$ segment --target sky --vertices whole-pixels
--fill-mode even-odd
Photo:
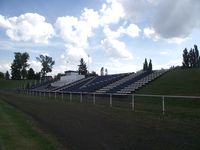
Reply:
[[[200,17],[199,13],[200,7],[200,0],[105,0],[27,0],[0,0],[0,72],[10,71],[10,66],[14,58],[14,52],[28,52],[30,56],[29,63],[31,68],[38,72],[40,71],[41,65],[36,59],[40,54],[52,57],[55,62],[53,70],[49,75],[55,75],[58,73],[63,73],[67,70],[77,70],[79,64],[80,58],[83,58],[87,64],[89,71],[94,71],[99,74],[101,67],[107,68],[109,74],[129,72],[135,72],[142,69],[145,58],[149,61],[151,58],[154,69],[169,68],[172,66],[182,65],[182,53],[184,48],[192,48],[195,44],[199,45],[200,29]]]

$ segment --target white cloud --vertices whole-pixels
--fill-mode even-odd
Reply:
[[[196,0],[175,0],[177,1],[170,0],[166,0],[168,1],[161,1],[158,6],[157,12],[155,13],[153,22],[153,26],[155,30],[161,37],[169,39],[172,38],[185,38],[189,36],[195,28],[200,28],[199,12],[200,6],[200,1]]]
[[[180,38],[174,37],[176,38],[172,38],[166,39],[168,43],[173,43],[180,44],[188,39],[189,38]]]
[[[40,62],[35,60],[30,60],[28,63],[30,64],[30,68],[33,68],[35,72],[40,72],[42,67]]]
[[[70,45],[66,45],[66,47],[68,51],[67,50],[67,55],[68,59],[66,59],[71,61],[69,62],[77,62],[78,61],[79,63],[80,59],[81,58],[82,58],[86,61],[88,59],[88,55],[83,48],[74,47]]]
[[[4,16],[0,15],[0,27],[5,28],[11,28],[11,25],[9,21],[8,22],[8,18],[7,20]]]
[[[87,22],[88,25],[93,28],[97,28],[98,27],[100,22],[99,21],[100,19],[99,12],[95,11],[92,9],[90,9],[84,8],[84,10],[80,17],[80,20],[85,20],[83,21]]]
[[[107,0],[106,3],[103,4],[101,9],[100,12],[101,16],[100,20],[100,24],[103,26],[110,24],[115,23],[115,24],[119,22],[120,19],[124,17],[125,13],[124,12],[123,6],[120,4],[122,3],[120,3],[115,0]]]
[[[154,28],[146,27],[148,28],[144,28],[143,31],[143,33],[146,38],[153,39],[155,41],[157,41],[159,38],[160,40],[160,38],[155,31]]]
[[[10,69],[11,63],[9,63],[1,62],[0,65],[0,71],[4,73],[6,73],[6,71],[9,71],[10,72],[11,67]]]
[[[105,63],[105,68],[109,69],[108,70],[108,73],[111,74],[120,73],[131,72],[135,72],[141,69],[141,66],[133,64],[134,63],[124,62],[120,62],[118,59],[110,58],[108,62],[110,63]]]
[[[54,31],[53,26],[45,21],[45,17],[42,16],[36,13],[27,13],[23,14],[18,17],[14,17],[6,18],[0,15],[0,27],[6,29],[6,33],[9,38],[14,41],[32,41],[36,43],[48,43],[48,40],[54,36]]]
[[[133,24],[129,24],[129,26],[127,27],[120,26],[116,31],[112,31],[109,27],[110,26],[105,26],[103,31],[106,36],[106,37],[113,38],[115,39],[120,37],[124,35],[125,34],[133,38],[138,37],[141,30],[137,25]]]
[[[61,17],[58,18],[55,25],[57,30],[58,30],[59,34],[65,42],[66,52],[61,55],[61,59],[63,59],[63,64],[67,63],[66,62],[65,60],[67,60],[69,64],[65,64],[70,66],[72,68],[66,68],[69,69],[73,69],[77,68],[77,65],[79,62],[82,57],[85,61],[88,60],[88,55],[86,51],[89,45],[88,39],[93,36],[93,29],[97,28],[99,25],[99,16],[98,12],[97,12],[92,9],[86,9],[86,7],[79,18],[71,16]],[[90,63],[92,61],[91,57],[90,59]]]
[[[69,16],[65,16],[67,17],[59,17],[56,22],[56,26],[59,31],[59,33],[64,40],[68,43],[79,47],[87,47],[88,45],[88,39],[92,34],[91,28],[87,23],[87,22],[81,20],[80,22],[76,17]]]
[[[146,38],[153,38],[154,41],[159,40],[164,40],[169,43],[175,43],[179,44],[188,39],[188,38],[196,29],[199,30],[200,28],[199,12],[200,8],[200,1],[198,0],[175,0],[177,1],[171,0],[135,0],[115,0],[117,1],[122,5],[124,10],[125,14],[124,18],[126,18],[130,21],[135,23],[136,22],[145,23],[149,30],[146,29],[145,34]]]
[[[129,36],[135,38],[133,37],[138,37],[141,30],[138,26],[134,24],[130,24],[127,28],[126,30],[126,34],[129,35]]]
[[[66,49],[64,53],[62,53],[60,57],[61,59],[61,64],[65,66],[68,66],[64,69],[73,70],[77,70],[79,62],[82,57],[87,64],[88,66],[88,60],[91,65],[92,59],[90,56],[88,59],[88,55],[83,48],[75,47],[72,45],[66,45]]]
[[[115,58],[121,58],[132,59],[132,57],[133,57],[131,53],[127,50],[126,45],[125,43],[116,39],[107,38],[101,41],[101,43],[103,48],[110,57]]]
[[[126,18],[132,20],[130,21],[138,22],[148,17],[150,11],[153,11],[152,6],[152,5],[156,5],[155,4],[154,0],[117,0],[123,7],[125,15],[123,16]]]
[[[167,51],[162,51],[158,53],[161,55],[169,55],[169,52]]]
[[[121,37],[119,36],[123,36],[121,35],[125,33],[125,30],[122,26],[117,29],[117,31],[113,31],[108,27],[110,26],[105,26],[103,30],[104,33],[106,37],[113,38],[115,39]]]
[[[168,69],[173,66],[181,66],[182,64],[182,60],[180,59],[176,59],[174,60],[170,60],[166,63],[162,64],[159,64],[153,65],[153,69],[156,69],[154,70],[163,68],[165,69]]]
[[[120,26],[116,31],[112,31],[109,27],[108,25],[104,27],[104,29],[103,31],[106,37],[105,39],[101,41],[102,48],[103,48],[110,57],[117,58],[121,58],[132,59],[133,57],[129,50],[127,48],[126,43],[118,39],[122,36],[125,35],[131,36],[130,37],[134,38],[138,36],[139,36],[140,29],[137,25],[133,24],[131,24],[127,27]]]
[[[62,39],[69,44],[73,45],[76,47],[82,47],[86,48],[88,45],[88,38],[90,38],[93,34],[92,30],[95,28],[97,28],[99,25],[99,16],[98,12],[97,12],[92,9],[87,9],[85,8],[80,17],[81,18],[74,17],[72,16],[58,17],[56,22],[55,25],[58,32]]]
[[[54,76],[58,74],[59,73],[63,73],[68,69],[69,70],[68,66],[64,64],[60,64],[62,65],[59,65],[55,67],[54,66],[51,73],[49,73],[49,75]]]
[[[163,40],[169,43],[181,44],[183,42],[188,38],[180,38],[176,37],[172,38],[165,38],[159,35],[159,33],[156,33],[155,29],[154,28],[146,27],[148,28],[144,28],[143,31],[144,36],[147,38],[154,40],[154,41]]]

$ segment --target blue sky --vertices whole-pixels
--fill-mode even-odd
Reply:
[[[199,45],[200,27],[200,19],[199,15],[200,5],[200,1],[196,0],[139,0],[66,0],[19,0],[0,0],[0,71],[5,72],[10,70],[10,65],[14,57],[14,52],[28,52],[30,56],[29,64],[36,71],[40,71],[41,67],[40,63],[34,58],[42,54],[52,56],[56,63],[53,69],[52,75],[63,72],[68,69],[77,70],[80,58],[83,58],[89,66],[89,70],[99,73],[101,67],[107,68],[109,74],[125,72],[131,72],[141,70],[145,58],[152,59],[154,69],[168,68],[172,66],[181,65],[182,61],[182,52],[185,47],[190,49],[195,44]]]

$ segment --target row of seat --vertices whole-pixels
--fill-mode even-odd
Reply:
[[[143,73],[143,71],[139,71],[136,73],[130,73],[125,77],[117,81],[102,88],[96,91],[98,93],[105,93],[114,88],[128,81],[133,78],[138,76],[139,75]]]
[[[94,76],[85,78],[66,85],[59,87],[52,87],[50,83],[53,83],[51,82],[41,84],[41,86],[37,86],[36,88],[31,88],[29,89],[35,91],[50,92],[60,92],[64,93],[73,92],[85,92],[106,93],[111,93],[128,94],[133,92],[143,86],[154,80],[166,72],[166,70],[152,71],[142,71],[142,70],[135,73],[127,73],[111,75],[99,76]]]
[[[102,76],[97,76],[96,79],[91,82],[90,83],[83,86],[79,88],[81,92],[94,92],[99,89],[107,85],[117,81],[126,76],[127,76],[127,73],[123,74],[110,75]]]
[[[66,85],[60,87],[56,87],[50,91],[48,92],[52,92],[67,91],[69,88],[74,87],[80,87],[78,86],[82,85],[87,82],[94,78],[93,76],[91,77],[84,78],[79,80]]]
[[[118,91],[117,92],[117,93],[122,94],[129,94],[136,91],[138,89],[145,85],[154,80],[166,72],[168,70],[158,70],[160,71],[155,71],[143,78],[129,85]]]

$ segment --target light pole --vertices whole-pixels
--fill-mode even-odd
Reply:
[[[90,55],[88,53],[88,74],[89,72],[89,59]]]
[[[67,70],[67,69],[69,61],[66,61],[66,72]]]

